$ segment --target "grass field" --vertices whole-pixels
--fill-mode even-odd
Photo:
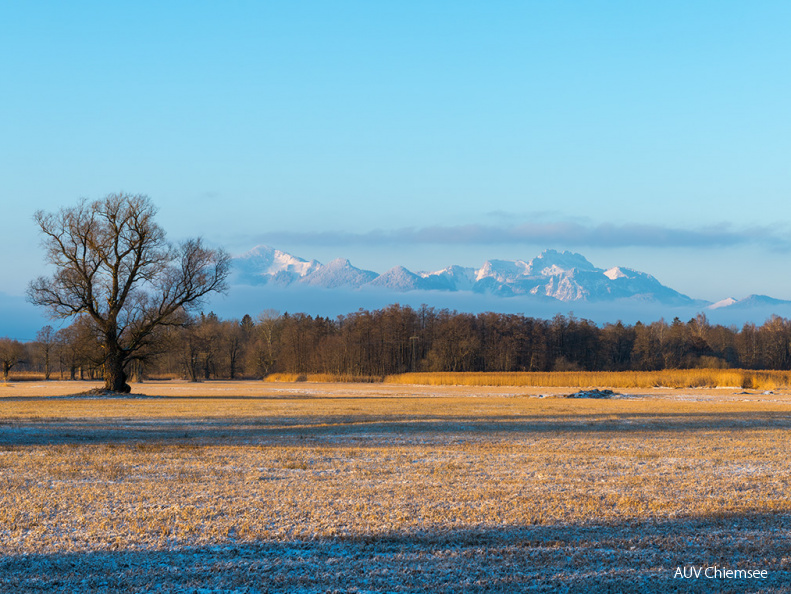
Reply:
[[[0,590],[5,591],[272,591],[504,592],[525,591],[787,591],[791,582],[791,439],[791,393],[724,388],[683,390],[640,388],[606,400],[561,398],[571,390],[563,388],[230,382],[187,383],[167,381],[133,385],[134,397],[115,399],[71,396],[96,385],[71,382],[25,382],[0,386]],[[682,580],[673,578],[677,566],[767,570],[766,580]]]

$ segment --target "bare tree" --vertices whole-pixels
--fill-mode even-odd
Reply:
[[[234,380],[238,373],[244,347],[245,334],[242,325],[237,320],[228,320],[220,323],[222,339],[222,347],[224,351],[224,357],[227,362],[228,374],[229,379]]]
[[[56,333],[52,326],[46,325],[38,331],[36,338],[36,342],[41,355],[43,359],[44,376],[45,380],[49,380],[51,373],[51,354],[56,345]]]
[[[271,372],[277,360],[278,325],[281,319],[280,313],[273,309],[267,309],[258,315],[258,324],[250,326],[254,342],[248,352],[249,366],[253,374],[264,377]]]
[[[24,346],[18,341],[5,337],[0,339],[0,364],[2,365],[3,381],[7,382],[8,380],[10,369],[20,361],[24,355]]]
[[[191,239],[175,247],[167,241],[164,232],[154,221],[156,209],[148,197],[140,195],[114,194],[93,202],[81,201],[77,206],[63,209],[56,213],[36,212],[35,219],[43,234],[47,261],[57,268],[51,277],[40,277],[28,287],[28,298],[32,303],[49,308],[54,318],[65,318],[87,314],[98,328],[103,354],[103,369],[105,388],[117,392],[130,392],[125,367],[135,354],[150,344],[159,326],[179,324],[183,319],[183,310],[197,306],[203,297],[214,291],[224,292],[229,271],[229,257],[224,251],[205,248],[200,239]]]

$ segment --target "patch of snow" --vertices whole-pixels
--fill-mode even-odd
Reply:
[[[315,270],[300,280],[300,282],[313,286],[318,286],[326,288],[351,287],[358,287],[371,281],[377,277],[376,273],[371,271],[359,269],[351,265],[349,259],[338,258]]]
[[[618,278],[626,278],[627,276],[620,267],[614,267],[604,272],[604,275],[608,277],[609,279],[614,280]]]
[[[724,299],[713,304],[707,307],[712,310],[730,306],[738,302],[735,298],[730,297],[725,299]]]
[[[575,269],[587,271],[602,271],[580,254],[568,251],[560,252],[550,249],[543,251],[540,255],[530,261],[527,265],[527,270],[526,274],[546,274],[545,270],[553,270],[569,272]]]
[[[479,269],[475,275],[475,280],[479,281],[485,278],[491,278],[501,283],[528,274],[529,265],[521,260],[512,261],[498,260],[489,260]]]

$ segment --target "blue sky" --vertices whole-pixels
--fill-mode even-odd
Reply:
[[[693,297],[713,300],[759,292],[791,300],[788,262],[791,251],[791,109],[791,35],[791,4],[784,2],[231,2],[74,2],[0,3],[0,139],[0,292],[22,295],[28,280],[44,271],[32,214],[119,191],[148,194],[160,208],[159,221],[173,240],[198,235],[237,254],[263,242],[307,258],[349,257],[354,265],[380,271],[401,263],[413,269],[441,268],[450,263],[479,266],[488,258],[529,259],[545,248],[577,250],[598,266],[624,265],[652,273],[664,283]]]

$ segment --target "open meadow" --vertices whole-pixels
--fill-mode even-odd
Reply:
[[[0,386],[0,591],[355,592],[684,591],[791,592],[791,389],[619,387],[611,399],[564,398],[577,388],[442,385],[159,381],[133,385],[133,395],[121,398],[78,395],[98,383],[21,381]],[[716,566],[721,569],[766,570],[766,578],[676,578],[676,568]]]

